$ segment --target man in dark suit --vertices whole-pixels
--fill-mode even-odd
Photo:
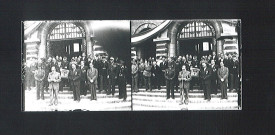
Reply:
[[[76,64],[72,64],[72,69],[69,73],[69,77],[71,85],[71,89],[73,90],[74,101],[76,101],[80,102],[80,84],[81,70],[76,68]]]
[[[161,77],[161,85],[164,86],[165,84],[165,76],[164,78],[165,70],[166,70],[168,66],[168,62],[166,58],[164,57],[162,57],[162,62],[160,64],[160,69],[162,70]]]
[[[202,82],[202,88],[204,91],[204,99],[210,101],[211,99],[211,86],[210,88],[211,83],[211,79],[212,71],[211,69],[207,67],[205,60],[203,63],[202,61],[202,67],[200,71],[200,78]]]
[[[160,81],[162,72],[160,68],[157,64],[155,60],[153,63],[152,70],[152,74],[153,86],[159,90],[160,90],[160,89],[161,79]]]
[[[212,71],[211,80],[211,94],[215,94],[216,96],[217,92],[217,73],[218,67],[215,63],[214,58],[213,60],[212,58],[210,67]]]
[[[80,94],[86,96],[87,94],[87,88],[88,90],[87,83],[87,72],[88,68],[89,67],[85,66],[85,62],[83,61],[81,61],[80,69],[81,71],[80,87]]]

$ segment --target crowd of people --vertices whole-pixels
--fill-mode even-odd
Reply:
[[[204,91],[204,99],[210,102],[211,98],[211,94],[218,94],[218,88],[221,92],[221,99],[227,99],[227,90],[229,87],[229,91],[240,91],[240,80],[239,65],[238,56],[229,54],[228,55],[220,54],[217,56],[215,52],[213,52],[212,55],[206,55],[201,57],[199,60],[197,56],[188,55],[175,57],[161,57],[156,60],[154,58],[150,58],[146,60],[138,59],[132,59],[132,86],[133,92],[139,92],[139,88],[145,88],[146,91],[156,89],[160,90],[162,86],[166,86],[167,99],[175,98],[174,94],[174,90],[178,91],[180,87],[181,100],[181,104],[188,104],[188,94],[189,90],[194,90],[194,87],[197,86]]]
[[[91,100],[97,100],[96,91],[97,89],[101,94],[104,90],[108,96],[111,94],[114,96],[115,92],[115,86],[118,85],[119,91],[119,99],[123,99],[124,102],[127,97],[126,84],[127,68],[124,61],[116,59],[116,60],[112,57],[108,58],[108,56],[104,57],[97,55],[95,57],[89,56],[87,58],[84,52],[82,56],[76,57],[72,57],[70,61],[66,57],[58,56],[54,57],[50,57],[47,59],[31,59],[27,61],[23,64],[23,78],[25,82],[25,90],[31,90],[32,87],[36,87],[37,93],[37,100],[41,99],[44,100],[44,91],[49,92],[50,94],[50,105],[58,105],[58,93],[62,93],[64,87],[69,87],[73,93],[74,101],[80,102],[80,95],[87,96],[87,91],[91,91]]]

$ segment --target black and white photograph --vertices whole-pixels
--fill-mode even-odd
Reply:
[[[242,91],[241,87],[242,77],[242,61],[241,42],[241,19],[186,19],[184,20],[131,20],[131,39],[132,81],[132,98],[133,102],[132,106],[134,111],[143,111],[158,110],[162,111],[169,110],[242,110]]]
[[[23,30],[22,59],[22,71],[23,111],[72,111],[76,110],[89,111],[131,111],[131,68],[130,49],[131,45],[130,40],[130,21],[126,20],[38,20],[22,21]]]

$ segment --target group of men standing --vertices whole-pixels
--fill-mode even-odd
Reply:
[[[139,88],[145,87],[146,91],[148,90],[152,91],[152,87],[155,88],[160,89],[160,87],[166,85],[167,99],[171,98],[174,99],[174,90],[178,91],[178,87],[180,87],[181,99],[182,99],[180,104],[183,104],[183,97],[185,97],[184,101],[187,105],[188,101],[188,91],[196,85],[204,91],[204,99],[210,101],[211,99],[211,94],[217,94],[219,88],[221,91],[221,99],[227,99],[227,90],[228,86],[230,91],[234,90],[239,91],[239,76],[239,64],[237,56],[219,54],[217,57],[214,51],[212,55],[202,56],[199,61],[196,56],[189,55],[176,57],[161,58],[157,60],[150,58],[144,62],[142,59],[138,60],[134,59],[132,62],[132,88],[134,92],[139,92]]]
[[[101,57],[97,55],[94,58],[90,57],[86,57],[85,53],[83,53],[82,56],[76,57],[72,57],[71,61],[67,61],[67,57],[62,57],[64,58],[58,56],[54,57],[50,57],[46,60],[40,59],[36,62],[35,61],[27,62],[23,70],[25,71],[24,75],[26,80],[25,88],[30,90],[31,86],[34,86],[34,82],[37,89],[37,100],[41,99],[44,100],[44,91],[50,91],[50,105],[58,105],[58,93],[62,92],[64,86],[68,86],[73,92],[74,101],[80,102],[80,95],[87,96],[87,90],[91,90],[91,100],[97,100],[96,91],[98,89],[100,93],[105,90],[107,95],[112,94],[114,97],[115,91],[115,85],[119,85],[119,99],[123,99],[125,101],[127,97],[126,88],[126,80],[127,68],[122,60],[116,63],[112,56],[108,61],[108,57],[101,59]]]

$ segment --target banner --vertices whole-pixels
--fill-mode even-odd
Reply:
[[[61,78],[65,78],[68,79],[69,70],[63,69],[61,69]]]
[[[200,69],[198,68],[190,68],[191,72],[191,76],[194,77],[199,77],[199,73]]]

